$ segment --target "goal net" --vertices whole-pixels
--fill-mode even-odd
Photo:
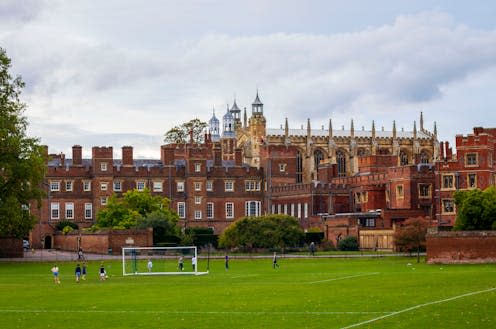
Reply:
[[[203,265],[198,261],[197,246],[181,246],[179,247],[126,247],[122,248],[122,267],[124,276],[131,275],[180,275],[182,274],[197,275],[207,274],[209,271],[203,272],[198,269]]]

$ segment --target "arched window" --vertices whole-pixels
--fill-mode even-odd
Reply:
[[[316,150],[314,153],[314,166],[315,170],[317,170],[320,163],[320,161],[324,159],[324,156],[321,150]]]
[[[401,166],[405,166],[409,164],[408,155],[406,152],[402,151],[400,153],[400,164]]]
[[[385,148],[380,148],[378,154],[381,155],[389,155],[389,149]]]
[[[298,151],[296,154],[296,182],[298,183],[302,183],[303,179],[303,165],[301,153]]]
[[[336,152],[337,166],[338,176],[341,177],[345,177],[346,175],[346,155],[343,151],[339,150]]]
[[[357,151],[357,155],[360,156],[367,156],[368,154],[368,150],[365,148],[359,148]]]
[[[422,151],[420,154],[420,162],[424,164],[425,164],[429,163],[430,159],[429,160],[429,155],[426,151]]]

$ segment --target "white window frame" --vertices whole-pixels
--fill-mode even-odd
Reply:
[[[251,200],[245,202],[245,216],[250,217],[256,217],[261,215],[261,201]]]
[[[184,192],[185,190],[185,182],[183,181],[177,181],[176,184],[176,188],[177,192]]]
[[[201,191],[202,189],[202,183],[200,182],[194,182],[194,190],[197,191]]]
[[[83,181],[83,191],[87,192],[90,191],[91,191],[91,181],[87,180]]]
[[[195,172],[201,172],[201,163],[196,163],[194,164],[195,168]]]
[[[200,210],[195,210],[194,212],[194,216],[196,220],[201,220],[202,218],[202,211]]]
[[[51,192],[55,192],[60,191],[60,181],[50,181],[50,190]]]
[[[230,180],[224,182],[224,186],[225,192],[234,192],[234,181]]]
[[[467,176],[467,187],[468,189],[472,189],[477,188],[477,174],[475,173],[468,173]],[[471,183],[471,177],[472,175],[474,179],[474,183],[473,185],[469,184]]]
[[[108,182],[100,182],[100,190],[103,191],[107,191],[108,189]]]
[[[152,185],[153,187],[153,192],[163,192],[163,182],[161,181],[153,181]]]
[[[213,191],[213,181],[209,180],[206,183],[206,191],[211,192]]]
[[[179,217],[179,218],[183,219],[186,218],[186,206],[185,202],[178,202],[177,205],[177,213]]]
[[[225,205],[225,213],[226,219],[233,219],[234,217],[234,203],[232,202],[226,202]]]
[[[68,192],[72,192],[73,190],[73,181],[71,180],[69,181],[65,181],[65,190]]]
[[[141,192],[145,190],[146,186],[146,181],[142,180],[137,180],[136,183],[136,189]]]
[[[54,220],[60,219],[60,206],[59,202],[52,202],[50,207],[51,209],[50,213],[50,217],[53,221]]]
[[[441,190],[454,190],[455,188],[455,175],[451,173],[449,174],[442,174],[442,183]],[[447,177],[451,177],[451,186],[445,186],[445,178],[449,178]]]
[[[213,219],[214,217],[214,203],[212,202],[208,202],[206,205],[206,214],[208,219]]]
[[[100,198],[100,202],[102,206],[106,206],[108,202],[108,198],[107,196],[103,196]]]
[[[74,219],[74,203],[72,202],[67,202],[69,203],[65,203],[65,219]]]
[[[121,192],[122,190],[122,181],[118,180],[117,180],[113,182],[113,190],[117,192]]]
[[[452,199],[442,199],[442,213],[445,214],[454,214],[456,213],[454,200]],[[447,202],[447,201],[451,202],[452,211],[446,211],[445,202]]]
[[[282,172],[286,172],[286,170],[287,164],[285,163],[280,163],[279,166],[279,171]]]
[[[202,197],[200,196],[195,196],[194,199],[195,204],[201,204],[202,200]]]
[[[108,166],[107,162],[102,162],[101,161],[100,166],[101,171],[106,171],[108,170]]]
[[[92,203],[85,203],[84,208],[84,212],[85,219],[92,219],[93,217],[93,210]]]

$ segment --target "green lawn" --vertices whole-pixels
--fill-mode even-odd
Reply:
[[[225,271],[223,260],[210,261],[210,274],[198,276],[122,276],[121,262],[106,262],[109,279],[103,282],[99,281],[97,273],[99,262],[89,263],[89,278],[77,285],[73,277],[75,263],[60,263],[62,284],[54,284],[50,273],[51,263],[0,263],[0,328],[141,328],[334,328],[496,328],[496,265],[436,265],[416,264],[414,258],[400,258],[388,257],[368,259],[280,259],[281,268],[273,270],[270,259],[254,260],[231,259],[229,271]],[[205,270],[206,261],[201,259],[198,270]]]

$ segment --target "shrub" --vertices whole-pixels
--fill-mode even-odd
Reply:
[[[79,228],[77,224],[70,221],[65,220],[63,221],[58,222],[56,226],[55,227],[57,230],[62,231],[67,227],[72,227],[70,228],[78,230],[77,229]]]
[[[68,225],[69,226],[65,226],[62,230],[63,234],[67,234],[72,231],[73,231],[73,227],[72,227]]]
[[[339,241],[338,245],[338,249],[342,251],[357,251],[359,250],[357,238],[353,236],[348,236]]]

